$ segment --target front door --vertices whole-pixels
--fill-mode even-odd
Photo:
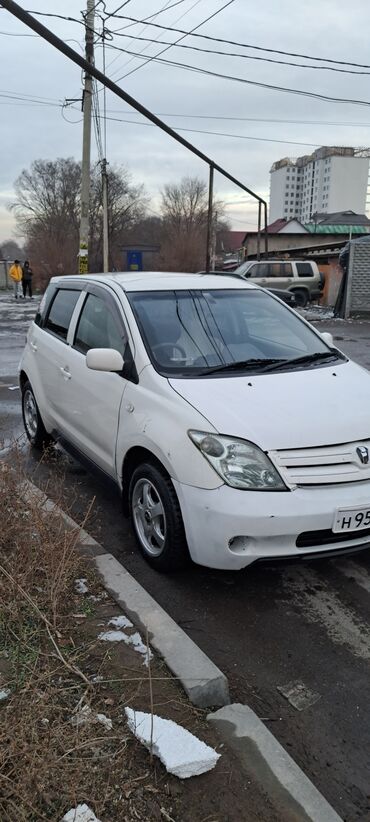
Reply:
[[[127,336],[120,311],[113,298],[105,289],[93,286],[88,291],[66,352],[64,383],[61,399],[64,432],[67,439],[98,466],[111,476],[116,477],[116,466],[115,461],[117,433],[122,399],[128,381],[120,374],[95,371],[86,367],[86,352],[92,348],[109,348],[118,350],[124,358],[127,342]]]

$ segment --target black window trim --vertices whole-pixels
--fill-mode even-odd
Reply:
[[[52,284],[53,290],[50,296],[44,316],[41,318],[40,327],[47,333],[66,345],[68,345],[68,334],[70,323],[69,324],[67,331],[67,336],[65,339],[47,327],[47,324],[52,307],[59,292],[64,290],[72,291],[76,291],[80,294],[86,289],[80,284],[71,284],[67,283],[58,283]],[[70,320],[71,321],[74,314],[79,297],[77,297],[77,301],[72,313]]]
[[[126,347],[128,354],[125,358],[125,362],[123,370],[118,374],[137,385],[139,381],[138,375],[132,351],[132,345],[131,336],[126,318],[123,318],[122,314],[117,305],[115,297],[105,288],[100,283],[86,283],[85,289],[85,298],[82,303],[76,320],[71,348],[80,354],[81,356],[86,357],[86,353],[82,351],[76,344],[76,337],[80,319],[86,303],[87,298],[90,294],[103,300],[116,318],[119,327],[124,333],[126,341]]]

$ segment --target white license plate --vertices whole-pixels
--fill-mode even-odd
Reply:
[[[338,509],[336,512],[332,529],[334,533],[338,533],[360,531],[367,528],[370,528],[370,503],[368,508]]]

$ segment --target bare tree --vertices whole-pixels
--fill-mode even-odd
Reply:
[[[136,224],[143,219],[147,202],[142,185],[133,185],[129,174],[125,168],[109,168],[108,173],[108,224],[110,265],[116,269],[122,268],[122,253],[121,246],[126,240],[128,235]],[[90,249],[90,266],[93,271],[101,271],[103,264],[103,224],[102,201],[102,187],[101,178],[97,167],[92,176],[91,191],[90,234],[91,238]]]
[[[60,158],[54,161],[38,160],[32,163],[30,170],[23,170],[15,184],[16,200],[11,206],[16,216],[19,229],[26,238],[26,251],[38,276],[39,284],[44,286],[53,274],[67,274],[76,273],[79,239],[81,165],[72,158]],[[133,186],[129,173],[123,168],[111,168],[108,175],[109,191],[109,228],[112,262],[116,268],[120,255],[120,245],[124,242],[125,234],[136,220],[143,215],[146,202],[142,186]],[[91,179],[90,270],[95,271],[102,269],[102,189],[99,166],[93,169]]]
[[[208,192],[207,185],[201,180],[197,178],[184,177],[178,184],[169,184],[165,186],[162,192],[161,212],[162,216],[162,241],[160,267],[176,271],[196,271],[204,268],[206,260],[206,247],[208,208]],[[224,211],[224,204],[218,200],[214,205],[214,225],[212,229],[216,230],[216,223],[221,223]]]
[[[5,241],[1,243],[0,250],[0,258],[4,260],[14,261],[16,259],[23,260],[24,254],[24,249],[14,240],[10,239]]]

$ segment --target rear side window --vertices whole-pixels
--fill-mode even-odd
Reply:
[[[78,290],[61,289],[57,291],[50,310],[44,328],[64,340],[67,339],[68,330],[71,318],[76,304],[81,292]]]
[[[312,268],[311,263],[301,262],[297,262],[296,264],[297,268],[297,272],[299,277],[311,277],[313,276],[313,272]]]
[[[116,319],[104,300],[98,297],[93,294],[89,294],[83,307],[78,324],[75,337],[74,346],[82,353],[86,354],[89,349],[96,348],[111,348],[119,351],[124,358],[127,339],[123,327],[119,328],[119,323]]]
[[[256,264],[251,267],[247,273],[248,278],[262,278],[268,276],[268,270],[269,266],[265,262],[260,264]]]

